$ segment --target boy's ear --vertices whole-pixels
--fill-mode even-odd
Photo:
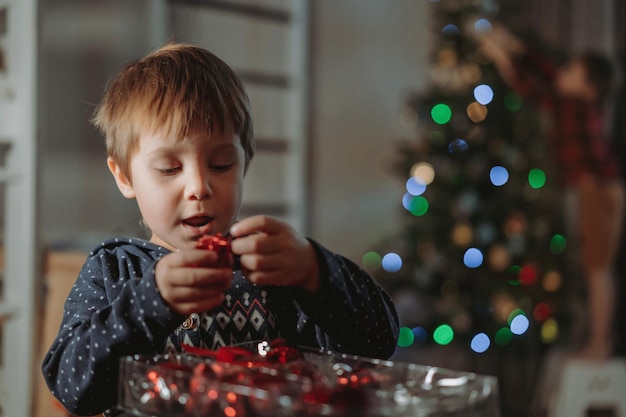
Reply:
[[[118,188],[123,196],[130,199],[135,197],[134,189],[133,189],[131,181],[127,177],[122,171],[118,163],[110,157],[107,157],[107,163],[108,167],[112,174],[114,178]]]

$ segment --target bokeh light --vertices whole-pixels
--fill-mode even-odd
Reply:
[[[516,335],[522,335],[528,330],[530,323],[527,317],[523,314],[519,314],[511,321],[510,328],[512,333]]]
[[[504,99],[504,104],[508,111],[514,112],[520,109],[522,105],[522,100],[520,96],[513,92],[509,92],[505,94]]]
[[[483,353],[489,349],[491,342],[488,336],[484,333],[479,333],[473,337],[471,341],[470,346],[473,351],[477,353]]]
[[[494,339],[495,343],[499,346],[507,346],[512,341],[512,337],[513,335],[510,329],[506,327],[503,327],[497,331]]]
[[[420,195],[424,193],[426,189],[426,185],[419,180],[413,176],[412,176],[407,180],[406,185],[407,192],[414,196]]]
[[[501,244],[495,244],[489,249],[488,258],[489,266],[496,272],[504,272],[510,265],[511,261],[511,257],[509,251],[505,245]]]
[[[507,169],[501,166],[493,166],[490,171],[490,180],[494,186],[501,186],[507,183],[509,178],[509,174]]]
[[[445,35],[456,35],[460,33],[460,31],[458,27],[453,24],[447,24],[442,28],[441,33]]]
[[[413,327],[412,331],[414,335],[414,344],[417,345],[424,345],[428,340],[428,334],[426,330],[422,327],[419,326],[414,328]]]
[[[562,275],[557,271],[547,271],[543,278],[543,289],[548,292],[552,292],[556,291],[561,288],[563,280]]]
[[[407,192],[407,193],[404,194],[402,200],[402,204],[403,206],[407,211],[410,210],[410,205],[412,200],[414,196]]]
[[[443,325],[438,326],[433,333],[433,339],[437,344],[442,345],[447,345],[453,341],[454,335],[454,331],[450,325],[446,324],[441,324]]]
[[[479,249],[475,248],[470,248],[466,250],[463,259],[463,261],[466,267],[471,268],[477,268],[482,265],[484,258],[483,253]]]
[[[541,302],[537,304],[533,310],[533,317],[536,321],[541,322],[546,321],[551,315],[551,309],[549,305],[545,302]]]
[[[550,241],[550,251],[554,254],[561,254],[565,251],[566,247],[566,239],[563,235],[559,234],[554,234],[556,235],[553,235]]]
[[[374,251],[370,251],[365,253],[362,257],[361,262],[363,267],[368,270],[375,270],[381,267],[382,260],[381,255]]]
[[[522,309],[518,308],[516,308],[512,310],[509,315],[507,321],[509,325],[510,326],[514,318],[518,316],[519,315],[525,315],[525,313]]]
[[[448,150],[450,154],[458,154],[466,152],[469,148],[468,144],[465,140],[458,138],[452,141],[451,141],[449,145],[448,146]]]
[[[491,87],[485,84],[481,84],[476,87],[473,92],[475,100],[482,105],[486,105],[492,102],[494,95],[493,91]]]
[[[381,264],[384,270],[391,273],[399,271],[402,267],[402,261],[401,257],[397,254],[392,252],[387,254],[383,256]]]
[[[451,239],[457,246],[462,247],[466,246],[472,241],[473,237],[473,229],[469,223],[461,223],[456,225],[455,225],[452,231]]]
[[[559,335],[559,327],[558,322],[552,318],[547,320],[543,323],[541,327],[540,332],[541,341],[546,344],[553,343],[556,341]]]
[[[477,102],[472,102],[474,103],[469,104],[467,108],[467,114],[470,119],[471,120],[476,123],[482,122],[487,116],[488,111],[487,107]]]
[[[484,18],[482,18],[477,20],[474,24],[474,29],[479,33],[485,33],[490,32],[494,29],[490,21]]]
[[[425,185],[430,185],[433,181],[435,176],[435,172],[433,166],[429,163],[424,162],[420,162],[413,165],[411,169],[411,175],[416,178],[417,181]]]
[[[507,282],[511,285],[516,286],[520,284],[519,274],[522,268],[518,265],[512,265],[509,269],[508,273],[512,276],[511,277]]]
[[[532,285],[536,281],[538,277],[538,273],[537,269],[534,265],[530,264],[526,264],[522,266],[522,267],[519,273],[519,279],[522,285]]]
[[[441,125],[449,122],[452,116],[452,112],[449,106],[445,104],[441,103],[434,106],[431,111],[431,116],[434,122]]]
[[[414,196],[409,203],[408,211],[415,216],[423,216],[428,212],[429,206],[428,200],[422,196]]]
[[[531,187],[535,189],[542,188],[546,183],[546,176],[544,171],[538,168],[534,168],[529,171],[528,177],[528,181]]]
[[[408,347],[412,345],[414,341],[415,337],[415,336],[412,330],[408,327],[402,327],[399,329],[398,346],[403,347]]]
[[[437,62],[443,67],[447,68],[451,68],[456,66],[458,61],[458,54],[454,49],[450,48],[442,48],[437,54]]]

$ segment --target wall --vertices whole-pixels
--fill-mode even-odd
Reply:
[[[403,127],[399,118],[407,93],[419,89],[425,80],[424,74],[428,67],[428,10],[426,1],[398,0],[381,2],[377,0],[314,1],[312,76],[313,80],[312,131],[312,202],[312,236],[337,251],[356,261],[377,242],[392,235],[399,225],[403,181],[392,173],[396,140],[409,138],[415,135],[415,127]]]

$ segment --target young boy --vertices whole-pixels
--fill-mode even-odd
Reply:
[[[509,85],[528,99],[534,100],[551,118],[548,131],[549,147],[564,185],[571,190],[576,200],[573,210],[576,215],[574,226],[579,244],[580,260],[587,291],[588,337],[578,356],[586,359],[603,360],[611,356],[613,349],[612,328],[616,302],[613,270],[622,231],[624,203],[624,188],[619,175],[617,158],[606,135],[605,101],[612,87],[613,65],[609,59],[598,53],[586,52],[575,55],[559,67],[500,26],[496,26],[494,32],[481,40],[482,51],[490,58]]]
[[[149,241],[136,238],[115,238],[101,243],[90,255],[68,297],[59,333],[44,359],[43,374],[52,392],[71,413],[87,415],[106,412],[116,405],[119,358],[128,355],[180,351],[183,344],[211,349],[249,340],[285,338],[289,343],[381,358],[390,357],[397,343],[398,325],[395,309],[387,294],[358,266],[301,235],[282,221],[261,215],[237,221],[241,202],[244,176],[254,152],[249,100],[239,79],[225,63],[203,48],[181,44],[169,44],[124,68],[112,82],[92,119],[106,138],[108,166],[122,195],[135,199],[151,236]],[[240,270],[219,266],[215,252],[195,248],[200,236],[219,233],[232,235],[232,252],[239,257]]]

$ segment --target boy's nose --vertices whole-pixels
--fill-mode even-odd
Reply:
[[[212,190],[210,184],[209,177],[200,172],[196,172],[186,178],[186,198],[193,200],[201,200],[212,197]]]

